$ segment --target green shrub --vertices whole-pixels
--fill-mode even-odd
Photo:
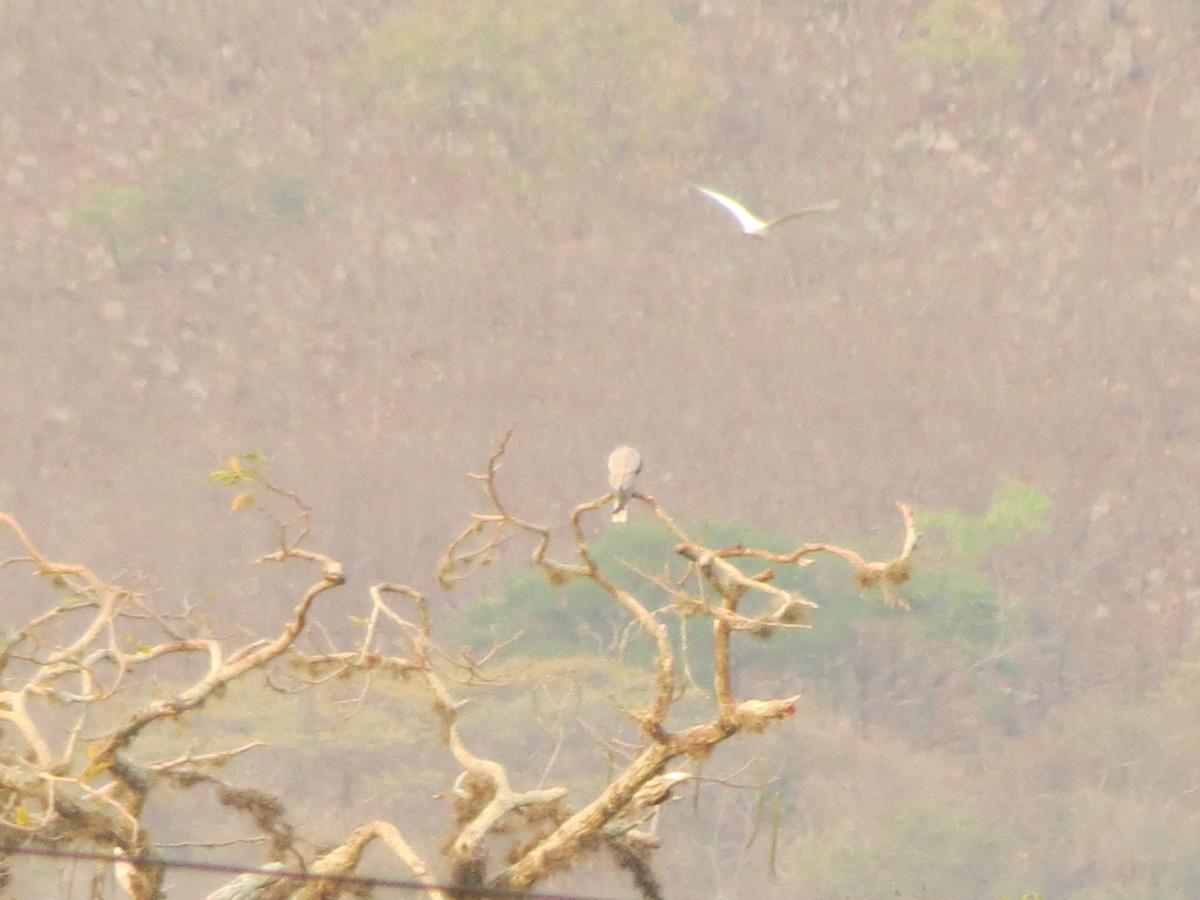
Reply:
[[[134,261],[150,246],[156,231],[156,218],[154,205],[148,193],[138,186],[97,184],[86,187],[78,204],[70,213],[70,223],[74,226],[98,232],[116,268],[122,269]]]
[[[549,4],[511,3],[500,0],[418,0],[365,33],[362,49],[345,60],[340,79],[348,92],[365,105],[409,123],[420,147],[434,150],[445,163],[478,169],[492,164],[507,175],[514,193],[530,195],[536,186],[573,178],[614,163],[626,171],[661,161],[704,142],[714,103],[691,52],[687,33],[670,17],[668,6],[644,0],[612,0],[601,4],[572,0]]]
[[[969,808],[948,804],[939,806],[901,805],[868,823],[851,821],[811,834],[799,841],[791,866],[808,889],[801,895],[816,898],[877,897],[994,897],[1004,886],[1011,858],[1017,847],[1016,837],[1006,828]]]
[[[166,176],[151,189],[139,186],[95,184],[85,188],[69,217],[71,225],[97,232],[117,269],[124,269],[164,242],[159,239],[173,227],[184,225],[203,230],[215,225],[247,224],[260,218],[299,224],[321,208],[310,180],[284,167],[244,159],[235,133],[227,132],[213,137],[201,147],[178,151],[168,157]]]
[[[630,627],[627,615],[592,582],[579,580],[555,587],[540,573],[523,573],[506,579],[499,593],[475,603],[464,611],[458,627],[458,638],[478,649],[521,632],[521,638],[513,652],[529,657],[546,658],[620,654],[627,662],[644,665],[652,661],[654,649],[639,629]],[[850,578],[843,570],[842,591],[830,588],[812,570],[776,565],[772,584],[815,600],[821,606],[809,614],[814,628],[775,632],[769,641],[743,632],[734,632],[735,657],[745,661],[744,670],[817,678],[827,676],[853,636],[853,621],[867,609],[850,595]],[[665,573],[660,560],[671,557],[675,539],[654,520],[611,529],[591,546],[594,558],[610,579],[639,598],[650,610],[669,610],[673,599],[663,587],[648,580],[646,575],[669,580],[679,579],[687,565],[682,557]],[[686,660],[692,674],[704,683],[712,672],[711,624],[701,618],[698,631],[680,609],[661,617],[671,627],[674,646],[681,651],[687,646]],[[769,535],[734,522],[705,523],[694,530],[695,539],[712,548],[740,543],[783,553],[795,548],[795,542],[778,535]],[[738,563],[749,575],[765,567],[761,559]],[[751,652],[736,651],[739,644],[753,644]],[[747,597],[747,604],[761,601]]]
[[[1009,480],[996,489],[988,509],[982,515],[972,516],[950,509],[917,510],[917,523],[926,539],[921,549],[921,562],[911,583],[911,593],[920,600],[914,604],[914,622],[923,632],[936,639],[957,641],[965,647],[980,648],[994,643],[1005,624],[1019,626],[1017,610],[1003,609],[991,578],[979,570],[986,556],[998,550],[1010,547],[1027,535],[1047,532],[1045,517],[1050,502],[1043,492],[1021,481]]]
[[[1010,37],[1011,17],[999,0],[932,0],[918,18],[919,36],[904,47],[908,55],[940,68],[957,68],[973,75],[981,81],[1002,81],[1012,76],[1020,64],[1022,50]]]
[[[244,223],[257,219],[275,219],[295,224],[305,221],[319,206],[312,183],[306,178],[284,166],[259,160],[244,150],[235,131],[210,134],[201,146],[176,151],[171,158],[171,174],[166,180],[162,202],[164,213],[170,220],[202,227]]]

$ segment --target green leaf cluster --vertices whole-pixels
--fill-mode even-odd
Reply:
[[[981,515],[972,516],[953,509],[929,509],[916,511],[917,522],[927,540],[922,549],[922,555],[933,560],[918,567],[911,590],[920,600],[915,606],[914,622],[927,634],[940,640],[955,640],[968,647],[982,647],[995,641],[1003,628],[1005,615],[992,580],[980,569],[985,557],[994,551],[1012,546],[1027,535],[1044,533],[1049,529],[1045,517],[1049,507],[1049,498],[1035,486],[1010,478],[994,491],[989,508]]]
[[[500,594],[467,607],[460,623],[460,638],[478,647],[485,647],[493,638],[504,639],[521,632],[520,651],[523,655],[550,658],[592,653],[606,655],[612,652],[623,636],[628,620],[614,602],[590,580],[577,579],[560,586],[552,585],[540,571],[530,571],[507,577]],[[672,537],[655,521],[614,528],[591,547],[598,566],[619,586],[630,591],[653,608],[669,602],[664,591],[654,586],[647,591],[647,582],[630,567],[661,575],[662,560],[671,558]]]
[[[233,131],[210,137],[203,146],[173,153],[167,165],[166,178],[149,188],[137,185],[92,184],[84,189],[67,219],[73,226],[97,232],[117,269],[124,269],[163,245],[162,237],[174,226],[189,225],[205,228],[214,225],[244,224],[261,219],[292,224],[299,224],[323,208],[312,182],[288,168],[262,163],[243,153]]]
[[[851,897],[940,897],[963,896],[963,887],[969,887],[971,897],[994,896],[1004,888],[1009,862],[1018,845],[1016,837],[1000,823],[969,808],[949,805],[939,807],[899,804],[888,814],[868,824],[864,835],[862,823],[851,822],[807,836],[792,863],[809,889],[803,895],[816,898]]]
[[[970,516],[951,509],[922,509],[916,514],[922,532],[938,532],[944,539],[950,558],[963,564],[976,563],[993,550],[1012,546],[1025,535],[1048,532],[1045,516],[1049,508],[1049,500],[1045,493],[1025,482],[1009,478],[994,491],[988,510],[981,516]]]
[[[581,0],[564,0],[551,4],[514,3],[503,0],[418,0],[366,32],[362,49],[346,59],[341,80],[348,92],[364,104],[407,121],[423,142],[434,145],[446,161],[477,167],[484,161],[500,164],[516,177],[531,176],[542,182],[575,176],[615,162],[626,169],[631,161],[661,159],[703,144],[715,103],[692,52],[686,31],[671,17],[668,6],[651,0],[611,0],[597,4]]]
[[[908,55],[942,68],[959,68],[982,79],[999,81],[1010,77],[1016,72],[1022,57],[1021,47],[1010,37],[1011,16],[999,0],[932,0],[918,18],[918,37],[907,44],[905,50]]]
[[[589,580],[581,579],[554,586],[541,573],[531,572],[508,577],[499,593],[465,609],[457,630],[459,639],[481,649],[493,641],[521,634],[516,651],[524,656],[544,658],[609,655],[619,650],[627,662],[644,665],[653,658],[653,647],[611,598]],[[674,646],[682,652],[686,640],[686,658],[693,674],[704,681],[712,670],[711,623],[707,618],[689,619],[681,608],[678,615],[670,614],[673,602],[670,592],[652,580],[674,582],[686,571],[687,562],[673,552],[675,538],[654,521],[613,528],[591,546],[594,559],[608,578],[640,599],[650,610],[668,610],[662,620],[670,624]],[[813,629],[777,633],[768,642],[741,632],[734,635],[735,643],[754,642],[752,654],[735,653],[735,658],[750,660],[754,668],[786,668],[796,674],[815,677],[825,675],[852,635],[853,620],[863,613],[863,605],[829,589],[807,569],[778,566],[772,584],[815,600],[822,606],[812,613]],[[732,522],[707,523],[694,530],[697,541],[716,548],[740,543],[779,552],[794,550],[793,541]],[[764,568],[762,560],[735,561],[748,575]],[[754,598],[747,598],[746,610],[753,611]]]
[[[121,269],[133,262],[149,247],[156,229],[155,208],[150,195],[142,188],[132,185],[95,184],[86,188],[69,216],[70,225],[98,232],[114,264]]]
[[[1035,486],[1011,478],[997,487],[983,515],[971,516],[954,509],[924,509],[916,511],[918,525],[927,539],[922,552],[933,561],[919,567],[911,583],[912,594],[920,599],[914,607],[913,621],[925,634],[942,641],[957,641],[965,648],[983,648],[996,641],[1014,612],[1004,609],[991,578],[979,569],[988,554],[1014,545],[1027,535],[1049,532],[1045,517],[1051,500]]]
[[[209,132],[200,146],[176,151],[171,162],[172,173],[166,182],[160,203],[165,215],[173,221],[201,225],[243,223],[257,219],[271,219],[292,224],[302,223],[322,207],[311,181],[290,168],[259,159],[243,147],[237,130],[228,129]]]

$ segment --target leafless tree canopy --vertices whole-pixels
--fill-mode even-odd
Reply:
[[[794,714],[798,697],[782,688],[777,696],[742,696],[735,687],[731,635],[740,630],[766,638],[805,628],[814,601],[773,584],[777,567],[802,566],[824,553],[848,562],[859,585],[875,588],[883,603],[903,605],[897,590],[907,580],[917,538],[910,509],[901,503],[902,542],[896,558],[874,562],[845,547],[813,542],[781,554],[750,546],[707,547],[695,541],[652,496],[635,491],[630,499],[671,534],[684,567],[678,576],[645,579],[647,586],[668,586],[671,603],[654,609],[596,562],[588,533],[603,521],[613,492],[578,504],[560,529],[524,519],[501,491],[498,476],[513,432],[502,437],[482,473],[470,475],[483,491],[484,507],[452,541],[436,567],[445,588],[467,581],[507,545],[527,545],[530,564],[558,587],[577,579],[590,580],[654,647],[650,701],[624,708],[640,737],[626,761],[595,796],[573,796],[565,786],[534,787],[514,782],[505,760],[483,756],[460,731],[460,713],[472,697],[472,685],[487,680],[491,656],[441,648],[432,636],[434,614],[421,591],[402,583],[378,583],[355,596],[337,560],[310,547],[310,511],[296,495],[271,483],[257,460],[233,460],[212,479],[236,491],[233,508],[261,514],[273,525],[279,544],[255,563],[294,566],[313,574],[276,632],[236,639],[206,636],[187,615],[168,616],[137,593],[96,575],[88,566],[49,559],[11,514],[0,514],[10,555],[0,566],[13,591],[26,574],[35,578],[42,610],[4,635],[0,711],[5,737],[0,779],[4,848],[11,858],[25,847],[90,849],[119,855],[121,884],[138,900],[163,896],[169,880],[153,831],[142,820],[148,798],[204,789],[259,830],[277,866],[315,876],[352,876],[367,846],[378,841],[395,855],[396,872],[424,883],[429,897],[450,897],[451,885],[526,890],[603,852],[625,869],[643,896],[659,895],[651,858],[661,839],[646,825],[692,773],[670,767],[701,762],[720,744],[741,733],[756,734]],[[147,757],[141,740],[153,728],[192,717],[213,696],[233,691],[252,673],[265,672],[271,684],[304,690],[335,679],[369,681],[383,671],[418,678],[440,726],[439,740],[462,773],[445,795],[453,807],[453,828],[438,851],[422,822],[369,821],[354,829],[339,846],[313,854],[281,799],[221,779],[220,768],[242,754],[269,752],[258,741],[166,758]],[[686,681],[671,627],[686,618],[711,622],[712,682],[702,686],[708,712],[686,723],[672,716]],[[243,876],[213,894],[212,898],[333,897],[350,888],[337,880],[295,880],[263,874]],[[337,590],[345,613],[362,618],[361,640],[352,645],[300,649],[318,606],[328,612]],[[158,672],[188,673],[184,686],[159,696],[149,687]],[[564,536],[565,556],[552,553],[553,536]],[[747,575],[759,561],[772,567]],[[195,842],[218,842],[201,832]]]

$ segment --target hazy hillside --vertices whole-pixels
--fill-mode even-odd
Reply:
[[[1051,896],[1169,896],[1200,883],[1200,869],[1151,833],[1164,815],[1185,835],[1199,811],[1179,757],[1194,704],[1194,636],[1200,581],[1193,510],[1200,469],[1200,9],[1190,0],[1073,3],[930,0],[890,2],[565,2],[538,8],[479,0],[40,3],[12,0],[0,29],[0,245],[0,507],[19,516],[50,552],[131,576],[167,607],[192,599],[256,628],[289,603],[288,595],[243,562],[260,546],[204,477],[225,458],[257,447],[275,459],[273,474],[313,506],[322,547],[346,561],[351,584],[401,578],[432,589],[434,560],[474,507],[468,481],[508,423],[519,425],[502,475],[507,491],[531,517],[550,520],[605,490],[603,458],[625,441],[646,455],[645,487],[682,519],[740,521],[798,541],[892,532],[895,500],[976,516],[1010,478],[1049,498],[1048,529],[977,563],[1008,612],[1021,714],[989,724],[951,643],[923,645],[890,619],[863,626],[844,666],[880,697],[882,731],[814,708],[830,734],[866,755],[858,784],[933,777],[949,765],[973,804],[949,833],[1004,822],[988,860],[1024,860],[1027,881],[987,881]],[[821,775],[784,771],[797,794],[783,820],[794,852],[762,891],[807,885],[814,896],[867,896],[886,880],[852,887],[829,877],[852,839]],[[691,183],[727,190],[764,215],[836,198],[837,212],[788,224],[762,241],[745,238]],[[928,842],[932,794],[871,847]],[[905,725],[895,697],[925,696],[940,713]],[[808,727],[777,739],[784,758],[805,741]],[[1136,737],[1101,753],[1091,733]],[[1106,835],[1101,824],[1121,815],[1129,833]],[[962,884],[947,874],[928,897]]]

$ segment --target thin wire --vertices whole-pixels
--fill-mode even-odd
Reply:
[[[81,851],[45,848],[8,846],[0,848],[0,856],[21,856],[101,862],[105,863],[126,862],[134,865],[145,864],[169,868],[237,875],[247,874],[267,876],[299,882],[324,881],[354,887],[375,887],[419,891],[436,890],[465,897],[484,898],[521,898],[525,900],[604,900],[600,898],[572,894],[530,893],[500,889],[359,876],[314,873],[199,862],[177,859],[153,857],[135,857],[89,851]]]

